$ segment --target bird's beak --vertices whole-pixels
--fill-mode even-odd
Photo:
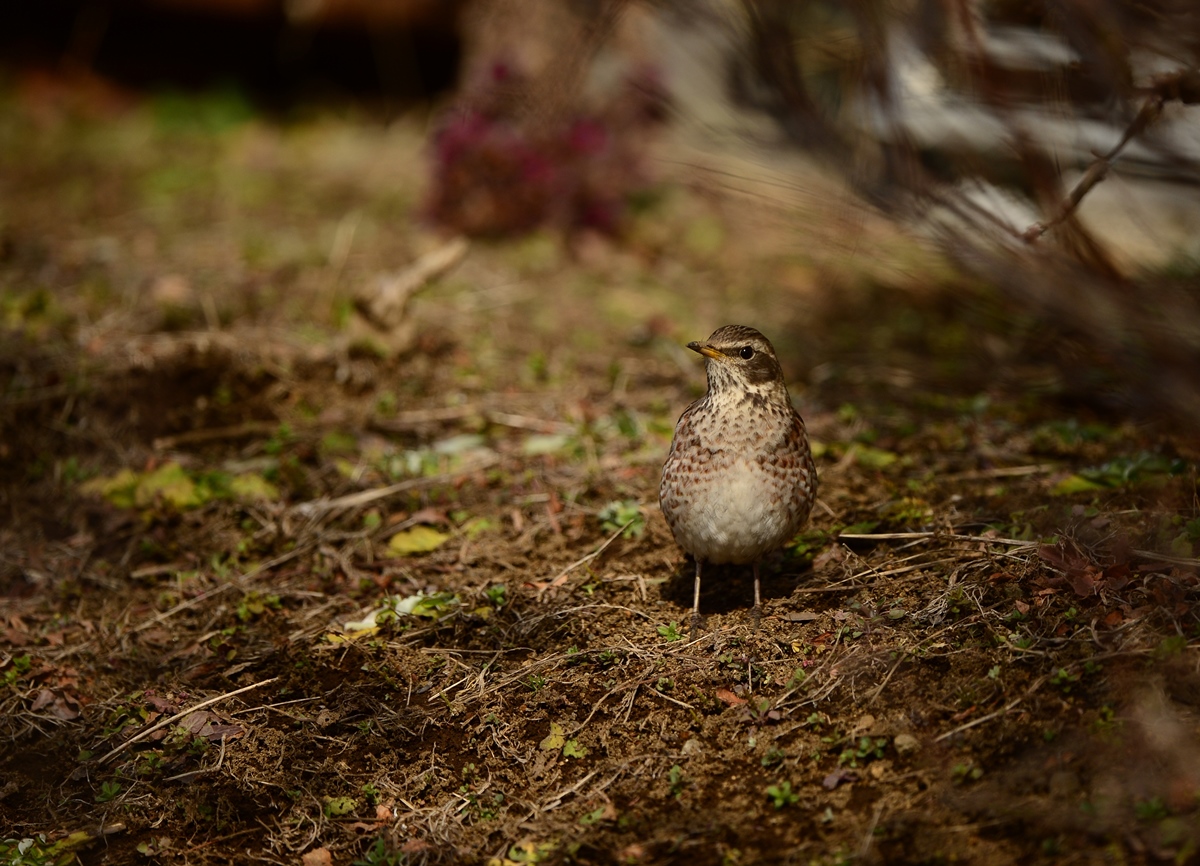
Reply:
[[[722,353],[710,346],[696,341],[692,341],[687,344],[688,348],[710,359],[718,359],[723,357]]]

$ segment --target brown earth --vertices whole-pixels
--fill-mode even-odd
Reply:
[[[351,307],[355,292],[446,243],[421,227],[422,121],[389,126],[324,116],[283,125],[238,116],[218,99],[176,106],[150,100],[84,111],[67,96],[14,89],[0,106],[0,630],[0,861],[112,863],[771,862],[1190,862],[1200,846],[1200,667],[1196,546],[1200,539],[1196,435],[1140,411],[1111,368],[1094,363],[1053,324],[1031,320],[951,272],[933,252],[811,177],[793,178],[803,201],[756,197],[665,147],[662,190],[619,243],[589,235],[481,243],[411,304],[412,346],[384,353]],[[708,630],[687,633],[691,570],[656,507],[657,478],[676,416],[704,387],[701,363],[681,345],[731,321],[758,326],[775,341],[818,450],[821,492],[810,530],[765,564],[763,626],[750,628],[748,569],[714,570],[701,599]],[[423,606],[352,629],[346,624],[421,593]]]

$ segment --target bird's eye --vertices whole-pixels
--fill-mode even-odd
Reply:
[[[753,348],[749,346],[745,346],[740,349],[740,353],[741,358],[748,360],[754,356],[755,352]]]

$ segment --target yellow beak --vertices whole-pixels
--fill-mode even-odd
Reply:
[[[722,353],[708,345],[694,341],[687,344],[688,348],[697,352],[707,358],[712,359],[719,359],[723,357]]]

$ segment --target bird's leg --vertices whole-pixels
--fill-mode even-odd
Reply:
[[[696,634],[703,628],[703,621],[699,612],[702,561],[698,557],[695,562],[694,599],[691,625],[692,635]]]
[[[761,619],[760,587],[759,568],[759,564],[756,560],[753,565],[754,587],[754,605],[751,612],[752,616],[753,628],[756,632],[759,628]]]

